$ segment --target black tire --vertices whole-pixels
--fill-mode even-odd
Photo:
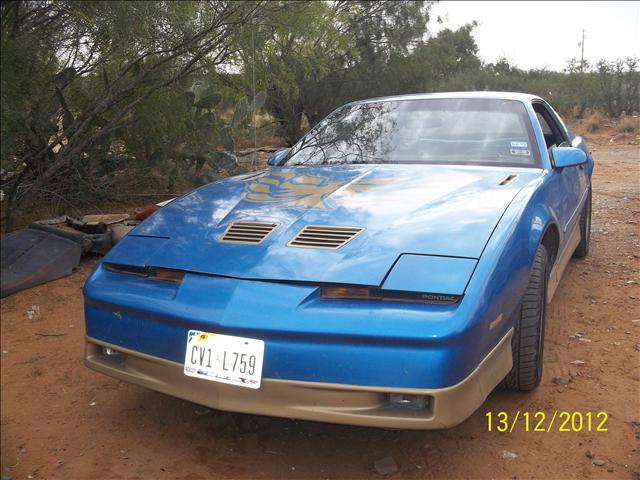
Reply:
[[[516,391],[530,391],[537,387],[541,381],[543,369],[544,335],[545,325],[548,255],[545,247],[541,244],[537,250],[527,288],[515,313],[514,331],[512,341],[513,368],[499,386],[504,389]]]
[[[581,240],[573,254],[573,257],[580,258],[585,257],[589,251],[590,240],[591,220],[591,188],[587,195],[587,199],[581,213],[580,226]]]

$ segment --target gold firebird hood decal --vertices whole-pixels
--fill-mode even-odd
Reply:
[[[270,172],[258,178],[253,178],[245,186],[244,200],[262,203],[271,203],[295,207],[309,208],[313,207],[323,209],[329,208],[325,202],[326,198],[337,190],[346,185],[346,187],[342,192],[347,194],[371,189],[392,183],[399,179],[391,177],[385,178],[338,181],[331,181],[328,176],[318,175],[297,175],[292,172]]]

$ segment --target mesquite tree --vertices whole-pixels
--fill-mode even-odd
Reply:
[[[73,165],[89,161],[90,157],[103,157],[121,132],[134,125],[139,108],[160,93],[177,87],[182,93],[194,74],[207,75],[225,63],[232,51],[237,30],[263,6],[261,2],[212,1],[206,2],[87,2],[63,1],[25,2],[2,2],[1,9],[2,94],[2,168],[16,173],[3,179],[3,190],[6,195],[7,224],[15,207],[46,187]]]

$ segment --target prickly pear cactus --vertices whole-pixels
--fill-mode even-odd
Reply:
[[[196,168],[196,174],[200,175],[203,167],[206,163],[216,173],[228,172],[232,174],[241,173],[244,169],[238,165],[235,149],[235,143],[233,132],[247,117],[261,108],[266,102],[266,92],[258,92],[250,102],[245,97],[236,104],[231,121],[226,125],[216,114],[215,109],[220,103],[222,99],[222,94],[216,91],[212,86],[197,80],[186,94],[186,98],[190,105],[192,117],[189,125],[193,130],[195,140],[189,143],[185,149],[185,156],[193,160]]]

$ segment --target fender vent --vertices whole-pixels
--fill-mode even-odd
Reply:
[[[306,225],[288,244],[289,247],[314,248],[337,249],[343,246],[347,243],[352,240],[364,230],[364,228],[356,227]]]
[[[248,244],[260,244],[277,227],[277,223],[249,222],[235,222],[231,223],[219,240],[221,242],[225,243]]]

